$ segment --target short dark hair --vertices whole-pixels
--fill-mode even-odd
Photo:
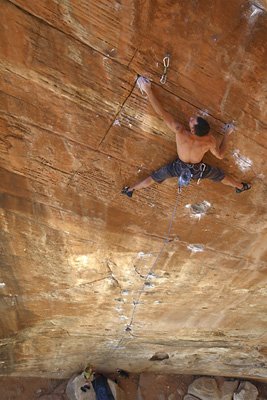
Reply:
[[[210,130],[210,126],[208,122],[204,119],[200,117],[197,117],[197,123],[194,127],[194,131],[197,136],[204,136],[208,134]]]

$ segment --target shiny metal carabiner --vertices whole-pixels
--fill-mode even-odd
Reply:
[[[200,168],[200,177],[198,178],[197,183],[199,185],[201,179],[206,168],[206,164],[205,163],[201,163]]]
[[[169,56],[165,56],[163,59],[163,62],[164,70],[160,80],[160,83],[165,84],[167,79],[167,71],[169,67],[170,63],[170,58]]]
[[[170,63],[170,57],[169,56],[165,56],[163,59],[163,64],[165,68],[168,68]]]
[[[165,84],[167,79],[167,75],[165,74],[163,74],[160,79],[160,83],[163,84]]]

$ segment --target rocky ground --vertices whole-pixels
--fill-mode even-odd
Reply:
[[[218,378],[214,379],[209,377],[204,378],[185,375],[160,375],[146,373],[139,375],[132,375],[128,378],[117,377],[119,385],[125,392],[125,399],[130,400],[211,400],[233,400],[254,400],[254,391],[250,392],[242,391],[242,387],[236,386],[241,384],[233,379]],[[69,400],[66,394],[67,380],[57,380],[37,378],[24,378],[0,377],[1,400],[33,400],[37,399],[44,400]],[[257,400],[267,400],[267,384],[257,382],[253,382],[259,392]],[[89,399],[89,393],[82,394],[82,399]],[[222,390],[224,397],[218,395],[218,388]],[[232,389],[240,392],[233,397]],[[241,382],[243,386],[244,390],[244,383]]]

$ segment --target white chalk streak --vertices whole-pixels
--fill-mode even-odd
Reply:
[[[153,255],[150,253],[139,252],[137,256],[139,258],[151,257]]]
[[[200,244],[190,244],[187,246],[188,250],[189,250],[193,253],[202,252],[204,251],[204,246]]]
[[[249,158],[244,156],[240,154],[240,150],[237,149],[233,151],[233,155],[235,163],[236,163],[241,171],[246,171],[250,169],[252,167],[253,163]]]
[[[113,126],[121,126],[120,120],[118,119],[117,119],[113,122]]]

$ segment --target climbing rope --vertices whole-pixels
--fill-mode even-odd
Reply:
[[[133,301],[133,308],[130,321],[128,325],[126,326],[125,331],[120,338],[117,344],[112,348],[108,352],[105,358],[105,361],[109,359],[117,350],[121,346],[125,339],[129,335],[133,336],[131,333],[134,320],[135,313],[138,305],[140,303],[140,299],[145,290],[146,285],[149,277],[151,276],[153,271],[159,260],[166,246],[170,240],[170,235],[174,219],[176,214],[179,201],[179,195],[183,186],[187,186],[189,184],[191,177],[191,173],[187,174],[183,174],[178,179],[178,187],[175,204],[173,210],[169,224],[166,236],[164,240],[161,248],[144,280],[142,288],[139,292],[137,299]]]
[[[162,75],[160,81],[161,84],[165,84],[167,79],[167,71],[169,67],[170,63],[170,55],[169,57],[168,55],[163,58],[163,62],[164,70]]]
[[[144,280],[142,289],[140,291],[137,300],[133,300],[133,308],[131,317],[130,322],[126,327],[124,332],[115,346],[109,350],[105,358],[104,359],[103,363],[107,361],[121,346],[125,339],[128,335],[132,336],[131,332],[135,314],[137,306],[143,293],[144,293],[146,284],[148,280],[149,276],[151,276],[153,270],[157,264],[162,254],[164,249],[169,241],[170,234],[177,209],[179,200],[179,194],[181,190],[181,186],[187,185],[188,183],[179,184],[179,179],[178,181],[178,187],[176,200],[168,228],[167,234],[163,242],[163,244],[160,250]]]
[[[181,187],[179,186],[177,193],[176,201],[175,204],[170,221],[166,237],[164,240],[161,248],[150,269],[145,278],[142,289],[140,291],[137,300],[134,300],[133,305],[134,305],[130,321],[125,330],[126,332],[130,332],[132,329],[132,327],[137,306],[139,303],[141,297],[145,290],[146,284],[148,279],[152,274],[152,272],[157,264],[166,246],[169,241],[170,234],[177,209],[179,200],[179,194],[181,190]]]

